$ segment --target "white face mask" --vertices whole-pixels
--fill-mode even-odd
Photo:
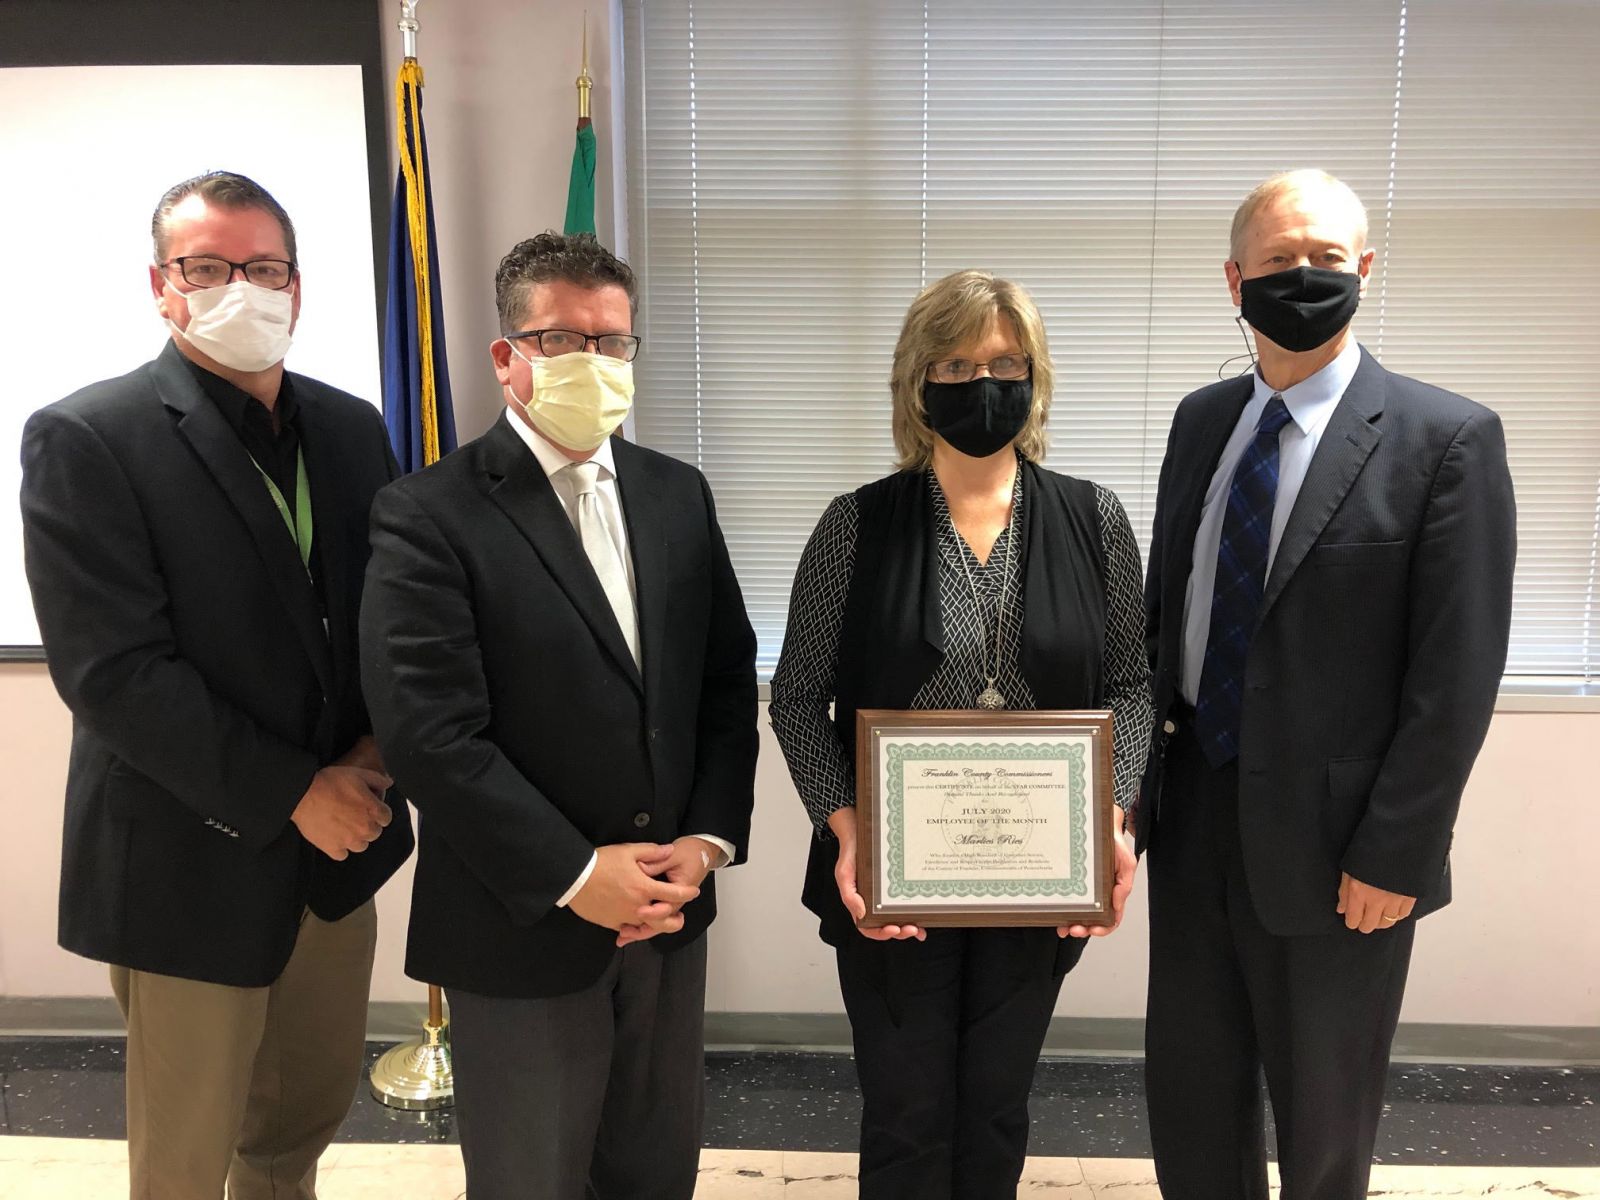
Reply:
[[[187,329],[181,329],[169,319],[168,324],[201,351],[221,365],[243,372],[260,372],[282,361],[291,345],[293,316],[293,288],[269,290],[240,279],[227,285],[184,293],[191,318]]]
[[[634,390],[632,363],[604,355],[576,352],[550,357],[527,357],[511,342],[511,351],[531,366],[532,393],[528,402],[522,402],[508,386],[512,398],[525,413],[533,427],[554,444],[576,451],[591,451],[601,446],[629,413]]]

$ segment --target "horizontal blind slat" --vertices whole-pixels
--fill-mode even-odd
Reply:
[[[1317,164],[1347,180],[1369,204],[1378,267],[1355,329],[1387,366],[1488,403],[1503,417],[1518,492],[1520,549],[1510,673],[1592,674],[1595,540],[1600,492],[1600,292],[1560,286],[1600,270],[1600,8],[1551,0],[1409,4],[1402,55],[1398,0],[1143,0],[1072,4],[1019,0],[977,20],[956,0],[822,0],[803,6],[733,0],[626,0],[630,252],[641,282],[638,436],[707,471],[769,671],[780,647],[792,569],[826,501],[892,468],[887,373],[904,310],[924,282],[961,267],[980,266],[1027,285],[1043,312],[1058,372],[1048,464],[1116,489],[1145,544],[1170,417],[1179,399],[1244,351],[1221,275],[1232,208],[1256,181],[1281,168]]]

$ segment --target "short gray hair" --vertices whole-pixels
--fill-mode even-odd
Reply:
[[[267,190],[254,181],[240,174],[224,171],[212,171],[194,177],[173,186],[162,196],[153,214],[151,228],[156,264],[165,262],[168,243],[168,223],[175,208],[190,196],[199,195],[210,205],[228,209],[260,209],[274,217],[282,229],[288,257],[291,262],[297,262],[297,251],[294,227],[286,211]]]
[[[1357,216],[1358,251],[1364,248],[1368,234],[1368,216],[1364,205],[1350,186],[1323,170],[1315,168],[1301,168],[1273,175],[1253,189],[1235,211],[1230,232],[1230,258],[1239,261],[1246,232],[1259,211],[1269,203],[1290,192],[1320,190],[1330,191],[1348,200]]]

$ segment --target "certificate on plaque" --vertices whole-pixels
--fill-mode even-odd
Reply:
[[[910,924],[930,926],[1106,925],[1113,921],[1110,896],[1114,873],[1112,761],[1112,717],[1109,711],[859,710],[857,716],[858,887],[868,907],[862,925]]]

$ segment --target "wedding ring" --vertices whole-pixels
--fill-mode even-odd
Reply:
[[[1387,923],[1396,923],[1399,918],[1387,915],[1383,915],[1381,919]]]

